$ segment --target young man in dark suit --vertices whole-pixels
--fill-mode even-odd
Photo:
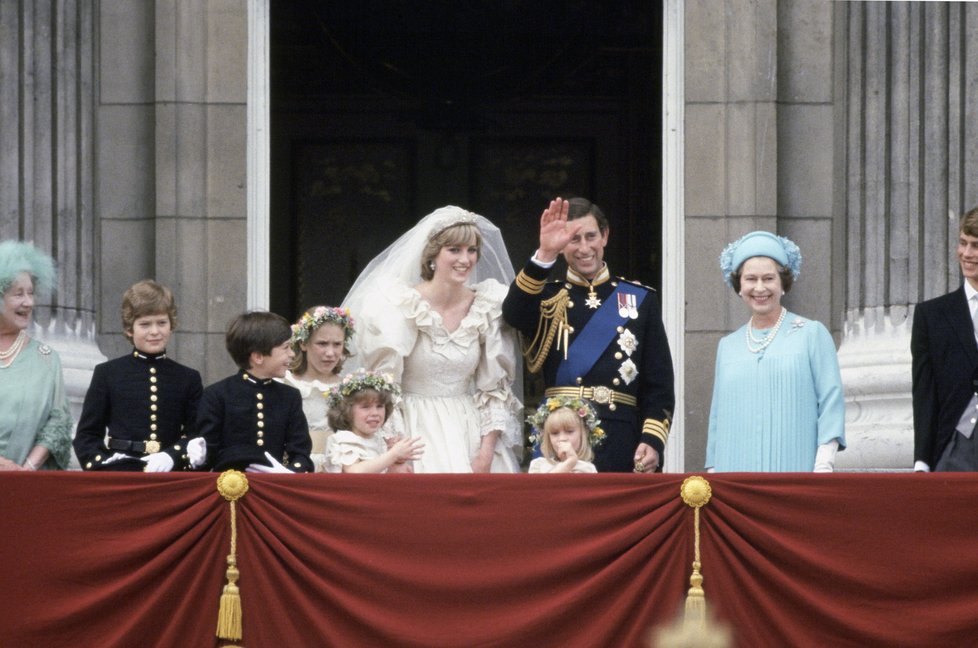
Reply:
[[[978,417],[978,310],[978,206],[965,214],[960,223],[957,254],[964,283],[957,290],[917,305],[914,314],[911,343],[913,382],[913,413],[915,437],[914,471],[978,471],[978,443],[974,436]]]

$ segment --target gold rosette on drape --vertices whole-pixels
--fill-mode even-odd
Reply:
[[[220,638],[237,640],[242,638],[242,614],[240,592],[237,582],[240,575],[236,561],[236,544],[237,540],[236,517],[236,501],[247,493],[249,486],[246,474],[236,470],[226,470],[217,478],[217,491],[230,503],[231,536],[230,551],[227,558],[226,584],[221,595],[216,635]]]

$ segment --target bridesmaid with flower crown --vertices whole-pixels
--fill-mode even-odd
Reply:
[[[327,417],[328,411],[326,393],[339,382],[344,362],[351,354],[350,344],[354,333],[354,322],[349,309],[321,305],[308,309],[292,327],[292,347],[295,354],[290,371],[285,374],[284,382],[298,389],[302,397],[303,411],[307,419],[312,445],[311,458],[318,472],[324,472],[324,465],[326,441],[333,432]]]

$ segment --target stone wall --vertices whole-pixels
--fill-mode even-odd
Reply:
[[[783,303],[791,310],[820,321],[837,333],[841,323],[841,277],[834,271],[842,251],[835,239],[834,197],[836,189],[836,85],[833,70],[833,3],[798,1],[698,0],[685,3],[686,73],[685,175],[687,324],[686,329],[686,470],[703,468],[716,348],[719,339],[745,322],[750,315],[738,296],[722,281],[717,258],[725,245],[750,230],[767,229],[794,239],[804,255],[801,277]]]
[[[224,348],[223,332],[229,319],[246,308],[247,278],[246,174],[246,109],[247,3],[242,0],[181,0],[153,3],[102,0],[98,20],[100,51],[98,62],[98,199],[101,227],[99,314],[100,347],[111,357],[127,349],[118,316],[121,294],[130,283],[151,276],[175,289],[179,310],[178,332],[169,348],[176,359],[201,371],[207,384],[235,370]]]

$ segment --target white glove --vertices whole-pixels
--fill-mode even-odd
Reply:
[[[198,468],[202,466],[206,460],[207,454],[206,441],[201,437],[197,437],[187,442],[186,446],[188,459],[189,463],[192,468]]]
[[[144,468],[144,472],[167,472],[173,469],[174,464],[174,460],[168,453],[158,452],[141,457],[141,460],[147,464]]]
[[[919,460],[914,462],[913,471],[916,472],[930,472],[930,468],[927,463]]]
[[[264,453],[271,466],[255,463],[251,464],[246,468],[246,472],[273,473],[285,473],[290,474],[293,472],[284,466],[267,452]]]
[[[813,473],[828,473],[834,471],[834,463],[839,444],[838,439],[833,439],[832,441],[818,446],[816,454]]]
[[[114,453],[114,454],[101,463],[102,465],[106,465],[120,460],[134,458],[122,453]]]

